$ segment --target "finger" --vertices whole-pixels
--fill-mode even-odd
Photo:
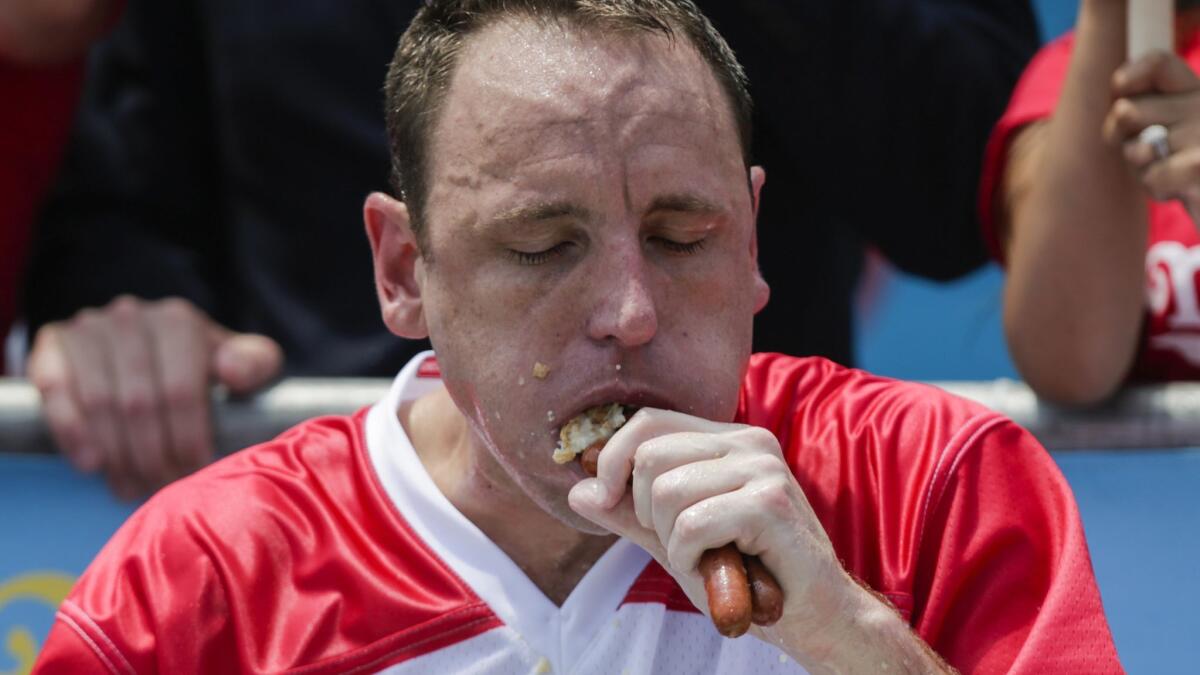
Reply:
[[[661,564],[666,566],[666,549],[654,531],[641,526],[633,510],[632,495],[626,494],[613,506],[609,507],[603,485],[599,479],[589,478],[578,482],[568,493],[568,503],[575,512],[592,522],[613,533],[629,539],[647,551]]]
[[[219,340],[213,363],[217,379],[236,394],[247,394],[259,389],[279,374],[282,368],[283,360],[282,348],[272,339],[262,335],[229,333],[224,339]]]
[[[651,521],[648,526],[653,528],[662,542],[670,542],[673,529],[682,512],[706,499],[736,491],[746,486],[756,473],[765,470],[761,458],[739,457],[735,461],[725,458],[691,463],[678,467],[659,476],[651,488]],[[635,491],[635,504],[638,495]]]
[[[121,297],[114,301],[108,309],[109,320],[104,324],[113,366],[113,377],[119,414],[130,465],[145,488],[157,488],[175,477],[176,470],[168,459],[168,442],[156,366],[141,303],[130,297]]]
[[[28,376],[31,382],[39,391],[42,401],[42,410],[52,437],[57,445],[67,456],[69,461],[80,471],[91,472],[100,469],[102,457],[94,443],[88,443],[85,418],[74,397],[74,385],[71,378],[69,365],[61,338],[60,324],[55,323],[46,325],[38,331],[28,361]]]
[[[1121,98],[1114,102],[1104,122],[1103,135],[1106,142],[1115,145],[1134,139],[1147,127],[1158,123],[1168,127],[1195,120],[1200,116],[1200,92],[1193,92],[1185,95],[1159,96],[1148,96],[1135,99]]]
[[[130,472],[116,415],[116,402],[115,387],[112,380],[112,363],[102,325],[104,320],[96,309],[81,310],[68,324],[62,334],[62,340],[73,377],[75,398],[78,402],[86,423],[89,444],[95,444],[102,458],[101,463],[120,496],[130,497],[135,491],[127,479]]]
[[[152,353],[155,361],[165,408],[168,442],[173,460],[181,472],[193,471],[209,463],[215,454],[209,394],[212,353],[208,337],[209,319],[184,300],[168,300],[154,305],[148,313],[149,330],[152,336]]]
[[[1126,97],[1149,93],[1179,93],[1192,91],[1200,87],[1200,79],[1183,60],[1173,53],[1164,51],[1155,51],[1122,66],[1113,74],[1112,85],[1113,92],[1116,97]]]
[[[1137,138],[1123,142],[1122,151],[1126,162],[1137,173],[1142,173],[1152,164],[1161,159],[1152,145]],[[1171,132],[1168,128],[1168,144],[1170,144]]]
[[[717,495],[698,502],[683,510],[671,526],[671,535],[666,541],[667,558],[672,569],[685,571],[695,569],[703,552],[733,543],[745,554],[756,555],[762,552],[756,543],[765,525],[762,515],[751,508],[753,488],[746,487],[736,491]]]
[[[1200,196],[1200,147],[1193,146],[1171,154],[1167,159],[1151,164],[1143,175],[1142,182],[1154,199],[1161,201],[1176,199],[1185,199],[1194,200]]]
[[[721,434],[694,432],[678,432],[655,437],[641,444],[635,451],[630,489],[634,497],[635,511],[641,524],[648,528],[654,527],[653,506],[653,486],[662,474],[687,464],[720,458],[728,452],[729,448]]]
[[[607,442],[598,462],[597,478],[602,482],[609,505],[614,504],[624,494],[633,470],[633,458],[639,447],[645,442],[662,435],[693,431],[697,432],[718,433],[740,427],[736,425],[718,423],[677,412],[647,408],[642,408]]]

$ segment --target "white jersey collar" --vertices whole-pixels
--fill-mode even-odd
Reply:
[[[530,647],[550,660],[556,672],[569,672],[575,656],[581,654],[606,621],[611,621],[628,590],[651,559],[644,550],[625,539],[619,540],[595,563],[560,608],[554,605],[503,551],[449,502],[436,486],[419,459],[396,414],[401,404],[432,392],[442,385],[430,350],[414,357],[397,375],[386,398],[373,406],[366,418],[366,441],[370,460],[387,495],[404,518],[431,549],[481,597],[505,623],[517,631]]]

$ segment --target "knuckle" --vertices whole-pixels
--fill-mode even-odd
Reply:
[[[176,409],[184,409],[196,406],[200,399],[199,388],[196,384],[179,380],[174,380],[163,385],[163,393],[166,404],[170,407]]]
[[[1119,126],[1126,129],[1130,129],[1140,126],[1139,122],[1141,115],[1137,105],[1127,98],[1123,98],[1116,101],[1113,107],[1113,116]]]
[[[104,318],[100,310],[93,308],[86,308],[81,310],[68,320],[66,327],[69,330],[76,333],[90,331],[98,327],[104,322]]]
[[[89,414],[106,413],[112,409],[114,404],[114,398],[112,394],[109,390],[101,388],[89,388],[79,392],[79,401],[80,405],[85,412]]]
[[[197,320],[200,315],[199,311],[189,301],[176,297],[172,297],[157,301],[153,306],[156,313],[164,320],[177,322],[192,321]]]
[[[650,493],[652,501],[657,504],[666,504],[674,502],[679,497],[680,491],[680,487],[677,482],[669,479],[660,478],[651,485]]]
[[[107,307],[108,313],[116,320],[126,322],[135,321],[138,319],[141,309],[141,304],[139,300],[132,296],[127,294],[123,294],[112,300]]]
[[[749,426],[739,432],[747,442],[757,447],[761,447],[775,449],[779,448],[779,442],[773,433],[766,429],[759,427]]]
[[[30,367],[28,374],[30,382],[39,392],[43,399],[66,392],[69,386],[69,382],[63,373],[49,371],[48,369],[36,368]]]
[[[139,388],[124,392],[120,398],[119,406],[122,413],[127,416],[132,417],[144,417],[149,415],[156,409],[156,403],[152,394],[149,390]]]
[[[780,460],[773,455],[760,454],[747,459],[748,468],[751,474],[755,476],[768,476],[777,472],[780,468]]]
[[[763,511],[774,516],[784,516],[790,513],[792,504],[790,486],[781,478],[767,480],[757,492],[758,503]]]
[[[705,518],[694,508],[689,508],[680,513],[676,520],[673,530],[673,536],[677,541],[685,543],[693,541],[696,537],[700,535],[705,528]]]

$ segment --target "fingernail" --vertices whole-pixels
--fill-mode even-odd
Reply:
[[[589,510],[602,509],[607,502],[607,491],[601,480],[592,478],[577,483],[570,491],[568,497],[569,504],[574,508],[582,507]]]

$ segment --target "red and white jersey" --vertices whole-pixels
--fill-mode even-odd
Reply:
[[[1200,380],[1200,232],[1180,201],[1160,202],[1148,201],[1149,233],[1145,270],[1145,292],[1146,316],[1141,343],[1131,375],[1133,380]],[[1017,86],[1007,110],[993,131],[986,154],[980,194],[980,212],[986,236],[997,260],[1003,259],[994,228],[994,199],[1005,169],[1009,146],[1017,131],[1029,124],[1049,117],[1056,107],[1066,76],[1074,40],[1069,33],[1045,46],[1030,63]],[[1184,46],[1182,54],[1194,71],[1200,72],[1200,33],[1196,33]]]
[[[549,601],[507,556],[446,500],[425,471],[396,416],[398,405],[440,386],[435,361],[426,353],[403,369],[386,400],[354,416],[314,419],[265,444],[240,452],[160,492],[127,522],[94,561],[62,607],[34,672],[187,673],[804,673],[783,652],[752,637],[722,639],[665,572],[634,544],[620,540],[595,564],[560,608]],[[893,602],[923,638],[963,672],[1119,672],[1072,496],[1050,458],[1027,433],[995,414],[929,387],[890,381],[820,360],[756,354],[744,381],[738,419],[774,430],[799,481],[844,563],[855,575]]]

